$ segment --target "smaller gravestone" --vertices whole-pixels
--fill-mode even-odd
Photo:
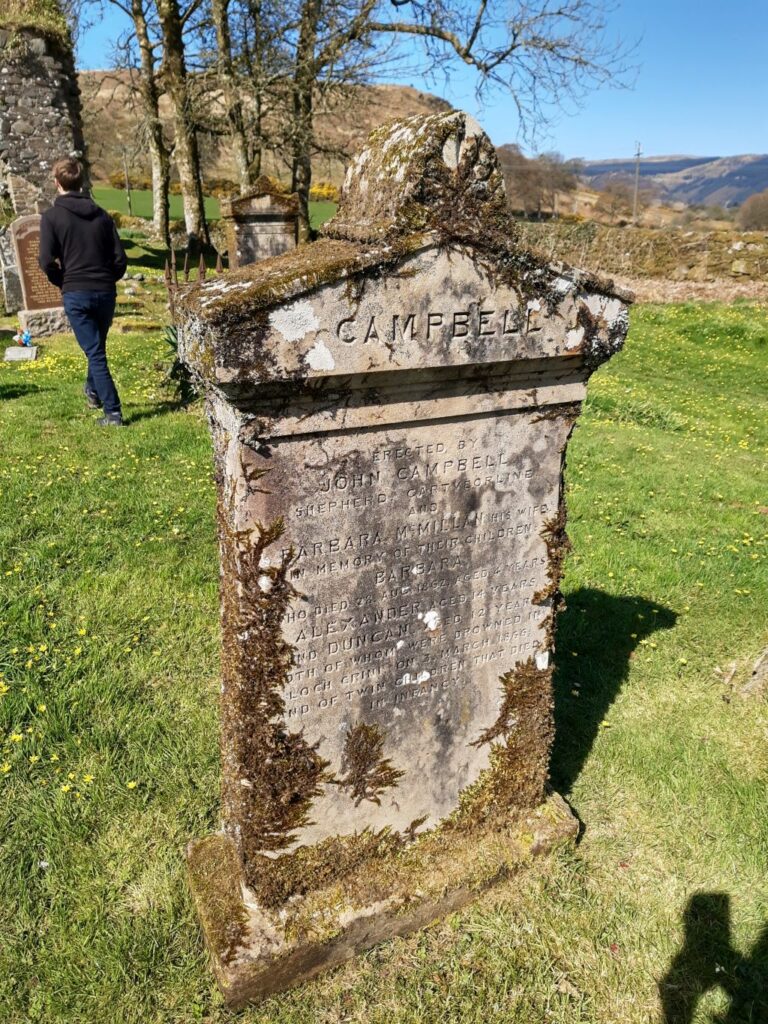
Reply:
[[[20,279],[12,240],[8,229],[0,229],[0,286],[2,290],[2,299],[6,313],[13,314],[22,308],[23,302]]]
[[[10,346],[5,349],[4,361],[8,362],[23,361],[31,361],[37,358],[37,346]]]
[[[221,211],[226,230],[230,269],[258,262],[269,257],[280,255],[296,247],[298,212],[298,198],[294,195],[286,195],[278,191],[268,178],[262,176],[249,194],[232,200],[222,202]]]
[[[19,218],[11,224],[11,232],[20,279],[23,305],[19,312],[19,321],[22,328],[37,337],[68,331],[70,327],[63,308],[60,290],[51,284],[40,268],[38,261],[40,250],[40,227],[41,217],[37,214]]]

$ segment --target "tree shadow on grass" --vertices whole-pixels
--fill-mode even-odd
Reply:
[[[661,1024],[690,1024],[694,1021],[698,1002],[710,990],[722,987],[730,1002],[727,1012],[714,1018],[713,1024],[763,1024],[768,1021],[768,923],[764,926],[756,944],[746,957],[733,948],[731,933],[731,908],[729,895],[721,892],[699,892],[691,897],[684,913],[684,942],[659,985],[662,1008]]]
[[[582,588],[567,596],[567,609],[558,617],[557,638],[557,665],[554,678],[556,732],[551,764],[552,785],[562,795],[570,792],[586,761],[602,722],[628,676],[630,661],[638,644],[657,630],[673,628],[677,618],[676,612],[641,597],[611,595],[592,588]]]
[[[13,383],[0,386],[0,401],[3,401],[23,397],[30,394],[41,393],[50,389],[41,387],[40,385],[33,383]]]

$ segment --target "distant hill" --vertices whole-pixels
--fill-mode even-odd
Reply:
[[[325,153],[313,159],[314,179],[342,183],[346,154],[351,154],[362,144],[374,128],[392,118],[451,110],[451,105],[437,97],[408,86],[379,85],[351,87],[346,93],[343,104],[316,111],[316,125],[320,144]],[[131,174],[149,174],[149,166],[145,140],[141,132],[136,90],[127,71],[85,71],[78,75],[83,104],[84,132],[96,180],[106,180],[112,172],[122,171],[124,149]],[[203,133],[200,138],[204,177],[234,179],[237,173],[225,142]],[[290,175],[290,154],[268,156],[262,170],[286,180]],[[167,133],[171,135],[169,106],[165,97],[161,104],[161,114]],[[214,108],[218,101],[217,94],[211,93],[205,99]]]
[[[768,188],[768,155],[743,155],[730,157],[705,157],[669,156],[642,158],[640,166],[641,177],[657,186],[660,198],[666,202],[682,202],[688,205],[707,205],[736,206],[752,195]],[[636,163],[630,160],[608,160],[586,163],[583,172],[584,179],[591,187],[600,188],[614,175],[634,176]]]

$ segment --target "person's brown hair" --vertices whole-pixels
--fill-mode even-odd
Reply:
[[[84,173],[83,167],[80,162],[73,158],[64,158],[57,161],[53,167],[53,174],[56,181],[65,191],[78,191],[82,188]]]

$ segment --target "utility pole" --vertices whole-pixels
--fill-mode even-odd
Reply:
[[[633,226],[637,226],[637,214],[638,202],[639,184],[640,170],[641,146],[641,142],[636,142],[635,163],[635,176],[634,185],[633,208],[632,218]]]

